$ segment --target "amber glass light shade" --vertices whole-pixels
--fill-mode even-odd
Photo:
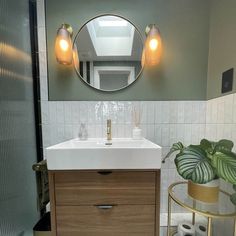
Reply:
[[[158,65],[161,59],[162,51],[162,42],[159,30],[158,29],[155,25],[151,25],[150,29],[147,35],[147,37],[145,43],[143,54],[144,54],[143,56],[145,59],[145,66],[150,67],[152,67]]]
[[[71,38],[71,34],[67,29],[65,25],[63,24],[58,30],[55,43],[55,52],[57,61],[61,64],[68,65],[72,64],[73,58],[72,42]]]

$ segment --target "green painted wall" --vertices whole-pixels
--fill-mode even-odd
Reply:
[[[176,1],[166,0],[112,0],[108,1],[104,0],[46,0],[46,17],[48,62],[49,94],[49,100],[205,100],[206,96],[209,30],[209,2],[205,0],[180,0]],[[143,33],[148,23],[156,23],[160,28],[163,40],[164,48],[164,52],[161,64],[156,69],[151,71],[144,70],[143,75],[131,86],[123,90],[110,93],[98,91],[89,87],[79,79],[73,67],[67,67],[59,65],[56,61],[54,51],[54,41],[57,29],[64,22],[70,23],[73,27],[76,33],[86,21],[95,16],[104,13],[113,13],[121,15],[131,20],[138,28]]]
[[[220,0],[211,0],[210,23],[209,63],[208,75],[207,92],[207,98],[209,99],[221,96],[221,90],[222,72],[223,72],[233,67],[236,70],[236,0],[228,0],[224,1]],[[236,92],[236,72],[235,70],[234,77],[234,82],[233,91],[230,93]]]

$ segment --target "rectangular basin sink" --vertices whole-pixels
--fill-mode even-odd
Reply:
[[[161,168],[161,147],[146,139],[136,140],[125,138],[113,139],[109,142],[103,139],[89,139],[85,141],[81,141],[77,139],[73,139],[47,148],[46,150],[48,170],[109,170],[130,169],[128,170],[137,169],[152,169],[152,170]]]

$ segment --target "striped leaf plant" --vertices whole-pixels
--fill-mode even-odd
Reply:
[[[172,153],[177,152],[176,156],[174,160],[178,172],[184,179],[189,180],[195,183],[204,184],[209,182],[215,179],[221,178],[230,183],[236,186],[236,154],[232,150],[233,146],[233,142],[229,140],[221,140],[217,142],[212,142],[206,139],[202,139],[199,145],[191,145],[186,147],[180,142],[174,143],[169,152],[163,160],[165,163],[166,158],[170,157]],[[236,194],[235,197],[236,200]]]

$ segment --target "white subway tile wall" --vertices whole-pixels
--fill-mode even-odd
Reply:
[[[106,119],[112,119],[112,132],[113,137],[131,137],[133,125],[132,114],[132,106],[138,107],[142,111],[141,120],[141,126],[144,137],[162,146],[164,157],[173,143],[180,141],[187,145],[191,143],[196,144],[205,137],[211,140],[216,140],[224,138],[232,139],[236,144],[236,94],[226,96],[206,101],[140,101],[142,102],[123,101],[48,101],[47,67],[46,56],[45,21],[44,4],[44,0],[38,0],[38,27],[40,67],[40,80],[43,144],[43,148],[50,146],[63,141],[78,137],[79,127],[81,123],[86,123],[89,137],[105,137],[106,133]],[[182,179],[177,173],[174,165],[173,158],[166,161],[162,168],[161,188],[161,213],[167,213],[167,190],[169,185],[174,182]],[[183,209],[175,206],[173,211],[182,213]],[[222,183],[224,188],[231,191],[231,186]]]
[[[235,128],[236,130],[236,94],[231,94],[226,96],[217,98],[207,101],[206,114],[206,137],[210,139],[216,140],[222,138],[231,139],[236,142]],[[233,150],[236,151],[236,149]]]
[[[159,144],[164,148],[169,148],[173,142],[180,141],[184,142],[185,144],[196,143],[204,136],[205,130],[205,122],[201,121],[201,116],[206,116],[205,102],[199,101],[191,102],[191,107],[189,102],[180,102],[174,102],[178,107],[178,103],[189,108],[196,106],[201,107],[202,111],[197,114],[194,114],[193,109],[187,110],[181,115],[185,118],[189,119],[189,123],[177,119],[180,111],[176,112],[175,117],[172,113],[172,120],[170,119],[166,122],[165,117],[168,119],[165,112],[165,108],[164,104],[170,107],[173,102],[155,102],[151,101],[143,102],[117,101],[97,101],[99,102],[91,101],[51,101],[41,100],[42,118],[42,126],[48,125],[50,132],[51,130],[50,126],[64,127],[65,131],[68,127],[73,126],[75,131],[69,138],[76,138],[78,135],[79,125],[86,122],[88,129],[91,125],[95,128],[90,130],[89,135],[91,137],[105,137],[106,120],[111,118],[113,127],[113,137],[131,137],[131,133],[133,126],[132,115],[130,111],[133,105],[140,105],[142,113],[141,122],[141,128],[145,137]],[[55,139],[49,140],[47,146],[58,143],[58,140],[65,139],[67,138],[59,136]],[[161,119],[156,119],[158,106],[156,104],[161,105],[160,113]]]

